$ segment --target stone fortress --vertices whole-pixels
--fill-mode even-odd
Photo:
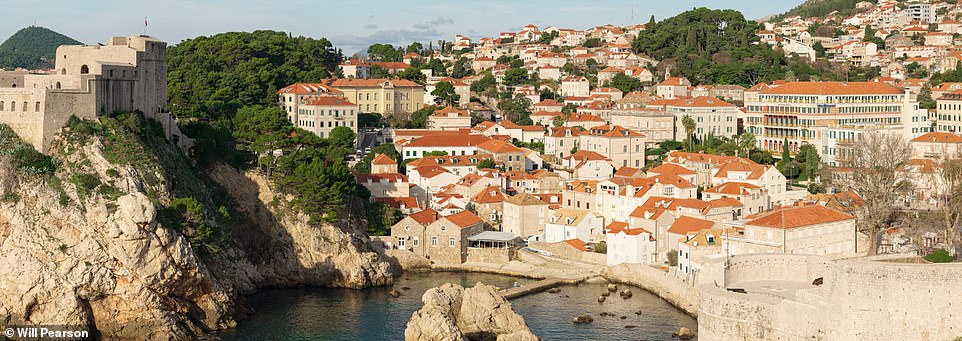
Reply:
[[[699,283],[698,338],[708,340],[950,340],[962,335],[962,263],[923,264],[916,258],[894,255],[834,260],[812,255],[782,254],[736,255],[726,262],[717,262],[713,275]]]
[[[119,112],[142,111],[145,117],[154,119],[161,123],[166,136],[182,148],[188,148],[192,141],[180,132],[167,109],[166,43],[156,38],[144,35],[124,37],[113,37],[104,44],[92,45],[60,46],[56,53],[55,69],[44,73],[36,73],[20,71],[0,71],[0,122],[8,125],[23,139],[42,152],[48,149],[53,136],[73,115],[79,118],[95,120],[97,116]]]

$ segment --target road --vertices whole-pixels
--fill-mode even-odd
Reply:
[[[373,148],[376,143],[377,137],[377,132],[360,131],[357,139],[358,143],[356,149],[363,151],[367,148]]]

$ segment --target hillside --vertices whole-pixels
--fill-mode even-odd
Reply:
[[[839,11],[841,15],[849,15],[855,11],[855,5],[863,0],[807,0],[798,6],[780,15],[775,16],[772,20],[777,21],[783,18],[793,16],[800,16],[804,18],[813,17],[822,17],[834,11]]]
[[[0,68],[19,68],[33,69],[52,68],[57,47],[61,45],[75,45],[83,43],[46,28],[35,26],[31,26],[21,29],[0,45]]]

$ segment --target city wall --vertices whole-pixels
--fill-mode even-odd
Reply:
[[[736,293],[710,282],[699,285],[698,337],[710,340],[949,340],[962,335],[962,264],[913,264],[890,262],[878,258],[868,259],[831,261],[823,257],[799,255],[743,255],[733,257],[727,275],[730,288],[756,281],[777,281],[796,284],[799,290],[774,294],[760,292]],[[813,286],[812,280],[821,277],[823,285]]]

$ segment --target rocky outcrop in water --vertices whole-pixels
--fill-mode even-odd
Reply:
[[[56,173],[40,177],[21,173],[8,154],[0,153],[0,325],[62,325],[85,326],[104,339],[194,339],[199,335],[235,326],[248,309],[241,295],[263,287],[307,285],[358,288],[391,284],[390,266],[367,246],[363,216],[358,206],[344,208],[339,224],[308,224],[304,214],[285,212],[270,203],[283,202],[286,198],[276,198],[263,178],[222,165],[212,175],[237,205],[228,237],[217,252],[205,252],[181,231],[161,224],[158,210],[172,199],[189,194],[175,193],[174,188],[190,188],[189,195],[203,202],[214,196],[215,189],[170,145],[154,146],[143,154],[119,155],[117,150],[107,151],[99,138],[66,138],[52,153],[61,164]],[[150,160],[136,166],[107,160],[137,157]]]
[[[424,306],[413,314],[404,333],[405,340],[516,340],[525,341],[538,339],[530,330],[522,317],[513,310],[510,303],[499,294],[495,287],[479,283],[474,287],[467,289],[449,283],[426,291],[422,298]]]

